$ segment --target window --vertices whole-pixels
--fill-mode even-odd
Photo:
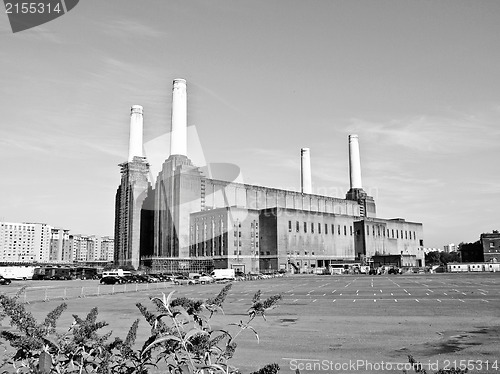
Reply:
[[[325,222],[325,234],[328,234],[328,226]]]
[[[366,229],[367,236],[371,235],[370,234],[369,226],[367,224]]]
[[[344,235],[347,235],[346,225],[344,225]]]
[[[303,225],[304,229],[304,233],[307,233],[307,222],[304,222]]]
[[[292,223],[290,220],[288,223],[288,231],[291,232],[292,230]]]
[[[394,238],[394,229],[392,229],[392,238]]]
[[[300,221],[296,221],[296,232],[299,232],[300,231],[299,222]]]
[[[340,236],[341,230],[340,232],[341,229],[339,224],[338,229],[338,233]]]
[[[350,226],[350,234],[352,237],[353,233],[353,228],[354,227]]]
[[[314,233],[314,223],[311,223],[311,233]]]
[[[318,234],[321,234],[321,223],[318,223]]]
[[[331,233],[334,234],[334,224],[332,224],[331,227]]]

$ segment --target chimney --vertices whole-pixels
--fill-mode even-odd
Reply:
[[[182,155],[187,156],[187,104],[186,81],[185,79],[174,79],[173,84],[172,111],[171,151],[171,155]]]
[[[129,147],[129,151],[128,162],[132,162],[135,155],[136,156],[143,157],[143,107],[139,105],[134,105],[131,107],[130,122],[130,130]]]
[[[361,171],[360,158],[359,148],[358,135],[353,134],[349,136],[349,161],[350,183],[350,190],[357,189],[362,189]]]
[[[310,154],[310,148],[301,148],[301,193],[311,194],[312,192],[311,167]]]

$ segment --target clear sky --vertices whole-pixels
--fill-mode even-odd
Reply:
[[[159,0],[82,0],[71,12],[40,27],[12,34],[6,14],[0,14],[0,220],[42,222],[70,229],[72,233],[114,235],[114,197],[120,181],[119,163],[127,160],[130,105],[144,105],[146,144],[153,144],[169,132],[172,79],[185,78],[188,84],[188,121],[199,140],[206,162],[228,162],[239,166],[245,183],[299,190],[300,147],[311,148],[313,191],[343,197],[349,188],[347,136],[356,132],[360,139],[363,187],[375,197],[379,218],[401,217],[424,224],[424,246],[441,248],[444,244],[476,241],[481,233],[499,229],[500,185],[500,1],[444,1],[236,0],[187,1]]]

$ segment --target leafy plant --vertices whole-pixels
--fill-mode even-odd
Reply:
[[[43,323],[38,323],[32,315],[18,299],[23,290],[19,291],[14,297],[0,295],[0,321],[5,317],[10,317],[11,330],[1,331],[0,340],[7,341],[14,350],[13,354],[4,360],[2,366],[9,364],[19,373],[61,373],[146,374],[151,366],[162,369],[167,373],[178,374],[192,373],[201,374],[240,374],[238,370],[229,363],[237,347],[236,338],[242,331],[251,330],[259,341],[258,332],[249,324],[257,316],[262,316],[265,320],[265,313],[275,307],[282,295],[272,296],[262,302],[260,290],[255,294],[252,305],[248,312],[248,321],[236,323],[230,323],[226,329],[213,330],[209,322],[213,315],[219,311],[223,313],[222,306],[232,285],[228,283],[216,297],[203,301],[184,298],[173,298],[174,291],[165,296],[150,298],[157,311],[152,312],[140,303],[135,304],[151,328],[150,336],[138,350],[134,350],[139,324],[139,319],[134,322],[124,340],[117,338],[110,340],[111,332],[101,335],[98,331],[109,324],[97,320],[98,308],[93,308],[84,319],[73,314],[73,323],[67,331],[61,333],[56,330],[56,322],[67,306],[64,302],[48,314]],[[279,370],[278,364],[270,364],[260,370],[255,374],[276,374]]]

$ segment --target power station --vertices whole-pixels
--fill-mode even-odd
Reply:
[[[129,154],[127,162],[121,163],[121,182],[116,194],[115,227],[115,264],[121,266],[146,267],[158,272],[209,271],[214,268],[233,268],[244,273],[285,270],[293,272],[310,272],[320,269],[327,269],[336,263],[355,262],[366,264],[392,264],[402,267],[424,267],[423,228],[422,223],[408,222],[401,218],[391,219],[377,218],[375,200],[363,190],[358,135],[349,135],[349,166],[350,188],[345,198],[312,194],[311,153],[309,147],[300,150],[301,192],[251,185],[229,180],[217,179],[217,171],[199,168],[187,156],[187,85],[185,79],[174,79],[173,84],[172,101],[171,154],[164,162],[153,186],[149,178],[150,165],[143,154],[143,108],[137,104],[131,107]]]

